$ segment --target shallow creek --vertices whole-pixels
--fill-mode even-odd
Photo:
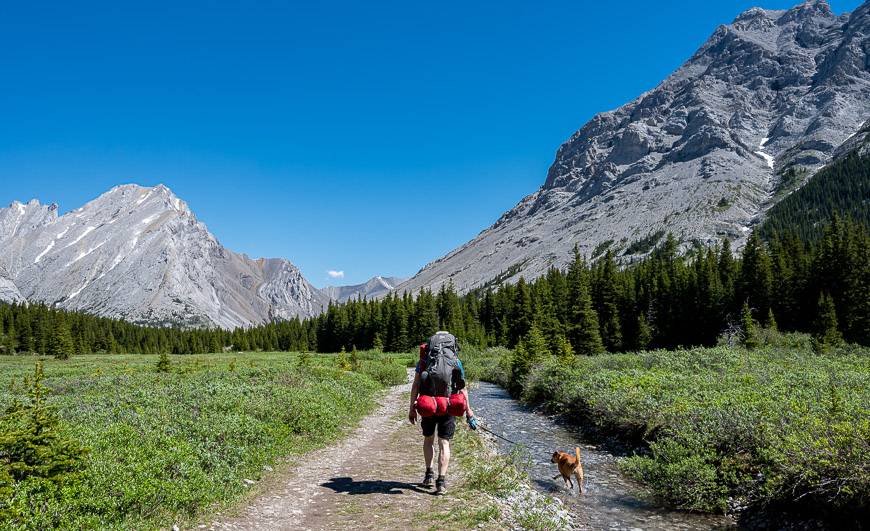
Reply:
[[[690,513],[668,509],[645,501],[634,494],[640,490],[637,484],[622,474],[618,468],[619,457],[601,448],[584,441],[580,433],[542,414],[537,413],[515,400],[503,389],[491,383],[480,382],[470,390],[471,405],[486,428],[526,447],[531,457],[531,478],[536,488],[558,497],[575,516],[578,527],[585,529],[624,530],[670,530],[725,529],[733,528],[733,521],[725,517]],[[563,487],[561,478],[553,480],[558,471],[550,459],[554,449],[573,453],[575,446],[580,446],[585,474],[585,493],[578,497],[576,486],[572,493]],[[496,437],[501,452],[510,452],[514,446]]]

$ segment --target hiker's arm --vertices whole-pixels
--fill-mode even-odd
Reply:
[[[466,416],[467,418],[471,418],[475,416],[471,407],[470,402],[469,394],[468,393],[467,388],[461,389],[461,393],[465,395],[466,405]]]
[[[420,373],[415,371],[415,376],[412,385],[410,393],[410,404],[408,416],[409,421],[413,424],[416,423],[417,413],[415,407],[415,402],[418,396],[419,392],[420,377]]]

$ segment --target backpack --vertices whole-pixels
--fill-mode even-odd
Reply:
[[[457,354],[459,347],[454,336],[446,332],[438,332],[429,339],[428,346],[421,360],[422,368],[420,376],[421,382],[420,394],[438,397],[448,397],[455,392],[464,388],[465,383]]]

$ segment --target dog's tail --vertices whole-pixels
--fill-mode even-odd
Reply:
[[[575,447],[575,454],[578,464],[580,463],[581,456],[580,449],[579,447]]]

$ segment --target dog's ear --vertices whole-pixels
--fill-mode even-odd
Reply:
[[[554,451],[554,452],[552,455],[551,462],[557,462],[559,456],[559,452],[558,451]]]

